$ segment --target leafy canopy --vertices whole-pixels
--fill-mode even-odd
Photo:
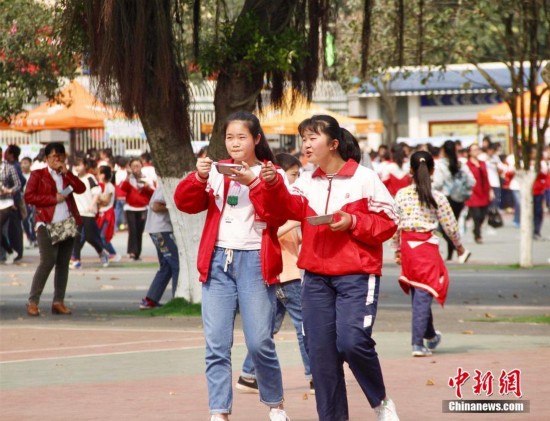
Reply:
[[[0,8],[2,12],[0,16],[0,120],[8,120],[13,115],[23,110],[24,105],[35,100],[41,95],[49,97],[54,97],[60,86],[63,77],[72,77],[76,70],[76,62],[72,53],[58,36],[56,29],[56,21],[57,11],[43,2],[38,2],[30,0],[0,0]]]

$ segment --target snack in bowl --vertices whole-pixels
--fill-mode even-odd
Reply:
[[[232,177],[236,177],[235,176],[231,171],[231,169],[234,169],[238,171],[242,170],[243,166],[241,164],[221,163],[216,162],[212,164],[216,167],[216,168],[219,173],[225,175]]]
[[[327,214],[325,215],[320,215],[307,217],[306,219],[310,224],[315,226],[319,225],[328,224],[332,223],[334,218],[334,214]]]

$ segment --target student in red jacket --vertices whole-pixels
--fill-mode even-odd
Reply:
[[[486,163],[479,160],[481,150],[477,144],[471,144],[468,149],[468,158],[467,165],[470,171],[473,175],[475,179],[475,183],[473,188],[471,197],[464,204],[468,206],[469,216],[473,219],[474,225],[474,230],[473,230],[475,242],[479,244],[483,242],[481,234],[481,227],[485,219],[489,205],[494,200],[494,194],[489,181]]]
[[[69,263],[74,242],[74,238],[69,238],[53,245],[44,224],[60,222],[69,218],[74,218],[77,225],[81,225],[82,221],[75,203],[73,193],[82,194],[86,189],[84,184],[75,175],[68,171],[65,162],[65,149],[63,144],[54,142],[48,144],[45,149],[47,167],[33,171],[27,183],[24,198],[26,203],[36,207],[36,231],[40,257],[40,261],[33,278],[27,306],[27,313],[31,316],[40,316],[40,311],[38,307],[41,295],[51,270],[55,267],[54,286],[54,295],[52,307],[52,314],[70,315],[72,311],[63,304],[68,280]]]
[[[130,258],[136,261],[140,260],[142,248],[142,239],[145,226],[148,205],[151,197],[154,191],[154,181],[143,174],[141,161],[137,158],[132,158],[129,164],[130,170],[127,178],[121,183],[120,188],[126,195],[126,201],[124,208],[128,226],[128,235],[127,252]]]
[[[314,384],[318,415],[320,421],[343,421],[349,419],[343,363],[347,362],[379,420],[398,420],[393,401],[387,397],[380,364],[371,335],[376,315],[382,264],[382,243],[391,238],[397,228],[398,218],[392,197],[375,172],[359,164],[361,153],[357,140],[332,117],[327,115],[316,115],[300,123],[299,132],[303,139],[307,160],[319,166],[313,173],[305,172],[293,185],[290,193],[270,162],[262,168],[262,197],[268,215],[272,213],[286,219],[302,221],[302,245],[297,266],[305,270],[302,295],[303,325]],[[311,216],[333,215],[320,225]]]
[[[180,211],[193,214],[207,210],[207,216],[199,247],[198,269],[200,274],[200,281],[204,283],[202,290],[202,315],[206,345],[206,371],[211,421],[227,420],[232,408],[232,375],[231,352],[235,316],[239,308],[247,347],[255,367],[261,402],[270,407],[270,421],[288,421],[283,406],[283,391],[281,371],[273,338],[273,323],[276,301],[276,286],[282,267],[281,249],[277,237],[277,228],[286,221],[272,215],[267,215],[261,203],[261,193],[259,175],[261,161],[274,159],[257,117],[247,112],[237,112],[229,116],[225,125],[225,144],[231,159],[220,164],[241,164],[242,170],[230,169],[230,174],[225,176],[215,168],[210,158],[199,158],[196,165],[197,171],[191,173],[177,186],[174,197],[175,204]]]

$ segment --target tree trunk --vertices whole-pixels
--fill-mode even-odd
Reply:
[[[533,266],[533,258],[532,254],[533,248],[533,198],[532,189],[536,175],[534,171],[521,169],[516,171],[516,177],[518,181],[520,189],[520,203],[521,207],[520,226],[520,267],[525,268],[529,268]]]
[[[172,177],[161,178],[159,180],[163,190],[170,217],[174,231],[174,235],[178,248],[180,269],[177,290],[175,294],[178,297],[182,297],[192,303],[197,303],[201,301],[201,284],[198,280],[199,276],[197,269],[198,248],[205,220],[205,212],[194,215],[186,214],[176,209],[174,202],[174,192],[181,179]]]
[[[169,212],[179,253],[180,272],[176,296],[181,297],[192,303],[201,302],[201,289],[198,280],[199,276],[196,267],[198,252],[198,246],[204,221],[204,215],[188,215],[177,210],[174,204],[173,196],[176,187],[180,180],[190,171],[194,169],[196,160],[189,140],[182,142],[181,134],[170,131],[169,120],[159,112],[161,107],[155,107],[151,104],[148,114],[140,116],[150,146],[155,168],[158,174]]]
[[[232,73],[233,74],[221,73],[217,82],[214,99],[215,113],[215,122],[209,145],[208,156],[215,160],[225,158],[228,156],[224,140],[225,136],[224,131],[224,124],[227,117],[232,113],[238,111],[244,111],[253,112],[256,107],[256,102],[263,85],[263,75],[257,74],[249,76]]]

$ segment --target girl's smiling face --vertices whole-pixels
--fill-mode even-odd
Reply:
[[[309,128],[303,131],[303,143],[305,155],[308,160],[307,161],[322,167],[331,160],[338,145],[338,140],[331,139],[325,133],[317,133]]]
[[[254,166],[257,160],[255,153],[255,146],[260,142],[260,134],[255,139],[244,121],[235,120],[230,122],[227,126],[225,134],[225,142],[227,150],[232,159],[237,163],[245,162],[250,166]]]

